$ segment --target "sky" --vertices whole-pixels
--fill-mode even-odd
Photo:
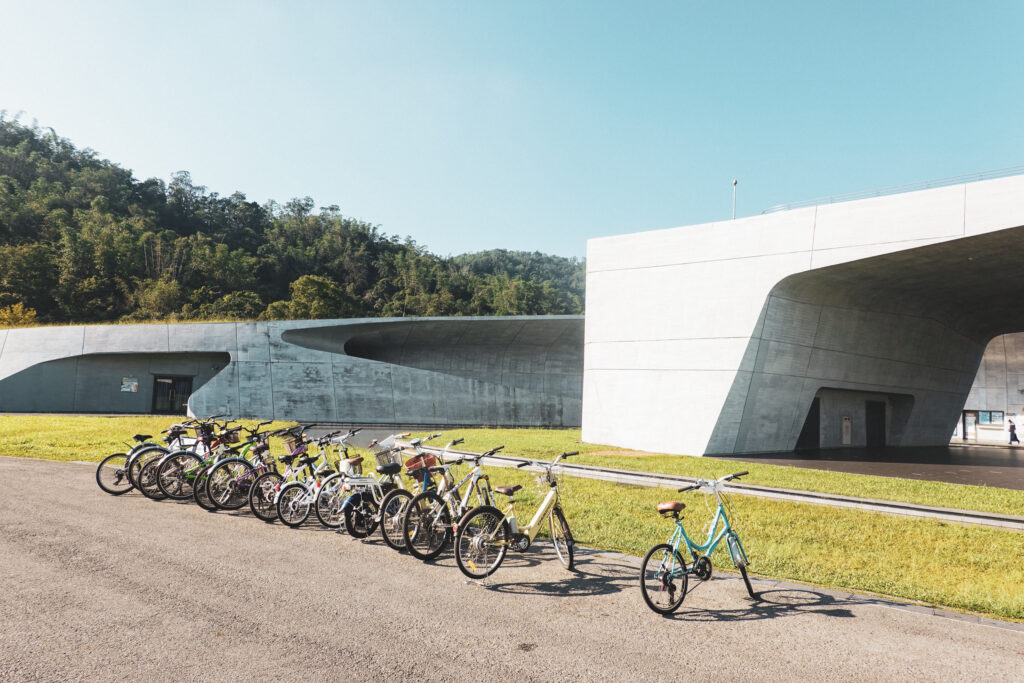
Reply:
[[[139,180],[189,170],[194,182],[223,195],[238,191],[260,203],[306,196],[444,255],[499,248],[584,257],[588,238],[730,219],[735,178],[738,217],[758,214],[770,206],[1024,164],[1024,2],[744,2],[631,2],[378,0],[371,2],[67,2],[0,0],[0,110],[45,127],[131,170]]]

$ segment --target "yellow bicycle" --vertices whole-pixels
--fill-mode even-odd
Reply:
[[[532,465],[542,468],[543,474],[537,479],[551,487],[528,525],[519,526],[516,516],[514,495],[522,486],[494,487],[493,492],[509,497],[508,506],[504,512],[490,505],[479,506],[468,512],[458,523],[455,542],[456,560],[461,572],[473,579],[485,579],[499,568],[509,549],[519,552],[525,552],[535,539],[546,520],[557,555],[565,568],[571,571],[573,567],[573,538],[559,501],[557,477],[553,469],[560,460],[577,454],[577,452],[561,453],[553,462],[526,461],[519,464],[520,468]]]

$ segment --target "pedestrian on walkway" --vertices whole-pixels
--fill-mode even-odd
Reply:
[[[1019,446],[1020,441],[1017,435],[1016,427],[1013,421],[1009,419],[1009,434],[1010,440],[1009,444],[1013,445],[1015,441]]]

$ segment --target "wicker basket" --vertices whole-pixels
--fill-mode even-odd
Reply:
[[[284,445],[286,449],[289,454],[296,454],[297,452],[304,444],[303,440],[299,437],[293,437],[286,440]]]
[[[379,450],[373,453],[378,465],[385,465],[397,463],[401,464],[401,449],[393,448]]]
[[[240,428],[233,428],[228,430],[224,430],[220,435],[220,439],[223,443],[234,444],[240,442]]]
[[[428,468],[436,466],[437,462],[437,457],[429,453],[425,453],[409,459],[405,462],[405,466],[411,476],[421,483],[429,476]]]

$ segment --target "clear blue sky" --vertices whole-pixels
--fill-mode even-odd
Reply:
[[[0,0],[0,108],[38,122],[147,178],[188,169],[196,182],[224,195],[237,190],[260,202],[307,196],[446,254],[500,247],[582,256],[587,238],[729,218],[733,177],[739,179],[738,215],[758,214],[769,205],[1024,164],[1024,2],[570,2],[492,1],[434,2],[53,2]]]

